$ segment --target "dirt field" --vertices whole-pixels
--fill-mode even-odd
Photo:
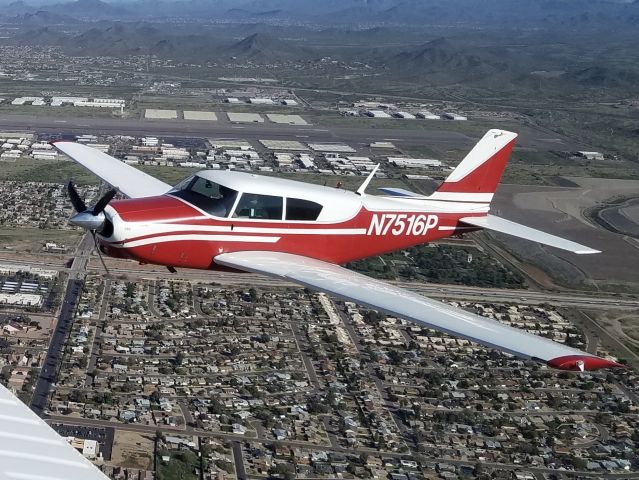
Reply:
[[[116,430],[115,436],[111,464],[127,468],[132,468],[148,470],[152,470],[152,454],[154,446],[154,441],[152,435],[143,435],[136,433]]]
[[[500,240],[506,248],[522,260],[538,264],[550,275],[561,284],[575,288],[586,288],[617,291],[639,291],[639,242],[635,239],[610,232],[589,222],[581,213],[586,209],[613,197],[628,196],[639,191],[639,181],[578,178],[568,179],[579,186],[575,188],[532,186],[502,185],[497,192],[493,213],[517,222],[580,242],[604,252],[596,255],[577,255],[502,236]]]
[[[591,311],[586,313],[596,324],[599,327],[593,331],[596,335],[601,337],[605,344],[610,348],[612,352],[627,360],[637,368],[639,365],[639,314],[635,312],[628,312],[610,311],[606,312],[598,311]],[[605,333],[602,336],[602,329]]]
[[[0,244],[2,249],[16,252],[35,253],[42,252],[43,248],[45,242],[51,242],[68,246],[73,248],[79,240],[82,233],[74,230],[59,230],[28,228],[16,228],[4,227],[0,229]]]

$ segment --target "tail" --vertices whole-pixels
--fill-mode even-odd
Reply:
[[[429,199],[438,200],[487,203],[491,201],[498,185],[504,169],[514,146],[517,135],[516,133],[495,129],[488,131]]]
[[[429,199],[481,204],[488,207],[501,178],[502,174],[513,148],[517,134],[501,130],[494,129],[488,131],[484,136]],[[540,243],[579,254],[600,253],[592,248],[486,213],[459,218],[459,223],[506,234]]]

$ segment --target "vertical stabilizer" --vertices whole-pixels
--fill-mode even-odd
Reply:
[[[498,185],[504,169],[514,146],[517,133],[493,129],[487,132],[430,198],[437,200],[459,201],[466,202],[490,202]]]

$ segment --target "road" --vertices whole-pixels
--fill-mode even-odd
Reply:
[[[120,430],[130,431],[155,435],[157,427],[152,425],[118,424],[100,420],[72,418],[55,416],[48,419],[49,423],[69,423],[75,425],[81,425],[105,427],[114,427]],[[210,438],[219,438],[233,442],[235,459],[235,444],[239,445],[245,441],[254,440],[259,442],[271,444],[272,440],[262,438],[246,437],[242,435],[220,432],[197,431],[189,429],[187,434]],[[290,447],[309,448],[351,454],[355,451],[351,448],[331,446],[320,446],[309,442],[284,440],[276,443]],[[525,469],[534,473],[555,473],[559,471],[551,469],[499,463],[482,463],[488,468],[512,471]],[[637,479],[637,472],[612,474],[578,471],[580,472],[567,472],[573,474],[578,474],[583,477],[594,478],[619,479]],[[425,460],[426,464],[433,466],[441,462],[456,465],[471,465],[476,462],[472,460],[458,460],[442,458],[441,459]],[[393,452],[383,452],[383,457],[413,459],[414,453],[404,454]],[[371,449],[358,448],[357,453],[380,453]],[[166,432],[175,433],[173,429]],[[238,470],[238,480],[241,474]]]
[[[75,257],[69,272],[69,278],[56,324],[39,377],[35,385],[30,407],[37,414],[42,416],[47,405],[47,401],[54,381],[58,374],[62,361],[64,346],[72,327],[77,302],[81,294],[83,283],[83,277],[86,271],[88,257],[93,248],[93,241],[91,236],[87,233],[78,246]]]
[[[90,355],[86,372],[87,373],[85,383],[87,389],[93,385],[93,377],[96,367],[99,354],[99,346],[101,343],[101,338],[106,326],[106,317],[109,300],[111,284],[111,280],[107,278],[104,282],[104,288],[97,322],[95,328],[95,333],[91,347]]]
[[[397,281],[390,283],[433,298],[454,300],[489,301],[534,305],[545,303],[556,306],[595,309],[639,310],[639,298],[627,295],[619,296],[604,293],[552,292],[529,290],[469,287],[458,285],[452,285]],[[115,276],[125,275],[130,278],[153,281],[166,279],[213,283],[228,286],[236,285],[240,286],[249,285],[268,287],[290,287],[296,284],[255,274],[180,269],[174,274],[158,267],[140,266],[132,262],[115,261],[106,258],[111,274]],[[46,263],[29,261],[20,262],[14,259],[2,259],[3,263],[44,267]],[[88,263],[87,267],[90,272],[102,273],[104,268],[96,261]],[[71,270],[58,263],[48,262],[46,268],[62,272]],[[90,256],[90,252],[82,254],[87,260]]]
[[[239,480],[246,480],[247,476],[243,460],[242,446],[241,442],[236,441],[232,443],[232,447],[233,455],[235,466],[236,478]]]

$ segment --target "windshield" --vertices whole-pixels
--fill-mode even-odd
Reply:
[[[228,217],[237,197],[238,192],[229,188],[198,176],[194,177],[183,182],[174,188],[170,193],[172,195],[180,198],[200,209],[214,216],[221,217]]]

